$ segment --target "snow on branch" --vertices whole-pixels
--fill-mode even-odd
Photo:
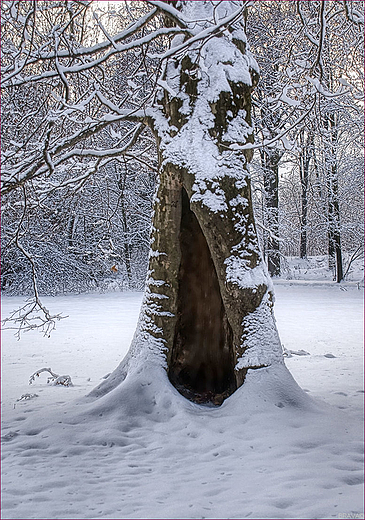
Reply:
[[[309,31],[308,26],[311,24],[306,19],[302,10],[301,1],[302,0],[297,0],[296,4],[297,6],[297,10],[304,28],[304,33],[305,35],[311,43],[317,47],[319,47],[320,43],[318,39]]]
[[[329,91],[324,87],[318,79],[307,76],[307,80],[313,85],[317,92],[326,98],[330,99],[339,97],[350,93],[353,87],[345,80],[341,79],[338,81],[342,84],[337,91],[333,93]],[[343,86],[348,86],[348,89],[344,89]]]
[[[148,3],[158,8],[162,12],[175,22],[178,26],[182,28],[187,29],[188,25],[188,21],[180,11],[176,9],[171,5],[165,2],[157,0],[148,0]]]
[[[15,60],[14,71],[11,64],[1,68],[2,78],[2,82],[3,84],[21,72],[25,65],[33,65],[39,62],[50,61],[56,58],[71,58],[75,60],[106,51],[112,44],[115,49],[116,44],[130,37],[140,30],[154,18],[158,10],[157,8],[154,8],[124,30],[115,35],[112,42],[108,39],[104,41],[89,47],[80,46],[78,49],[72,48],[63,49],[58,51],[45,52],[42,48],[40,49],[33,50],[31,59],[29,56],[29,52],[27,57],[20,61]],[[36,9],[40,10],[39,3]],[[10,72],[8,76],[5,75]]]
[[[316,104],[316,98],[309,109],[303,114],[289,127],[284,130],[273,138],[269,140],[264,140],[260,143],[255,144],[249,143],[242,145],[234,144],[236,143],[230,145],[230,149],[236,150],[259,149],[270,146],[278,141],[282,140],[285,136],[290,131],[301,123],[309,114],[314,108]]]
[[[41,81],[47,79],[47,80],[58,77],[65,78],[65,74],[74,74],[86,71],[92,69],[101,65],[116,54],[137,48],[149,43],[161,36],[165,36],[176,33],[181,33],[181,29],[174,27],[170,28],[161,28],[142,37],[122,45],[122,44],[116,45],[106,53],[92,60],[68,67],[58,64],[55,70],[51,70],[34,75],[27,76],[20,76],[20,79],[13,79],[9,87],[18,86]],[[10,78],[5,76],[2,81],[3,87],[6,87],[9,82]],[[55,59],[60,57],[58,54]],[[159,54],[157,57],[161,57]]]
[[[235,23],[242,15],[246,7],[246,2],[241,7],[228,16],[219,21],[218,23],[201,31],[197,34],[188,39],[183,43],[171,48],[161,55],[157,54],[149,54],[149,56],[154,58],[158,57],[164,59],[165,59],[179,53],[189,47],[194,43],[205,40],[218,33],[222,31],[223,28],[231,25]]]
[[[364,14],[354,8],[354,2],[350,2],[347,0],[343,0],[343,2],[347,19],[357,25],[364,25]]]
[[[52,147],[46,148],[47,156],[47,161],[44,153],[37,156],[31,155],[31,157],[19,162],[17,166],[13,166],[8,170],[3,164],[2,173],[2,182],[1,193],[6,194],[19,187],[24,186],[26,182],[41,176],[51,170],[50,164],[53,170],[58,166],[76,155],[82,156],[105,157],[116,156],[128,150],[133,146],[144,129],[146,125],[140,124],[134,129],[132,138],[124,147],[116,150],[88,150],[73,148],[76,144],[85,139],[98,133],[112,123],[124,120],[135,120],[139,121],[143,120],[147,121],[148,117],[145,111],[128,111],[124,114],[104,116],[99,122],[94,123],[67,137],[60,140]],[[54,157],[70,147],[72,149],[57,158]]]

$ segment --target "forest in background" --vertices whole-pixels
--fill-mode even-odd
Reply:
[[[73,129],[80,134],[100,122],[108,111],[127,109],[132,112],[152,102],[162,74],[160,55],[165,52],[173,35],[173,27],[140,28],[140,42],[123,52],[115,52],[95,65],[103,50],[95,48],[95,56],[86,58],[83,66],[62,58],[62,49],[100,43],[110,33],[132,25],[151,8],[148,2],[36,2],[2,2],[2,154],[3,182],[1,246],[2,290],[7,294],[33,294],[35,281],[40,294],[143,288],[147,269],[153,197],[156,189],[158,162],[156,143],[150,131],[120,117],[97,133],[90,132],[83,143],[67,149],[62,136]],[[271,275],[278,276],[286,266],[285,257],[327,255],[329,268],[338,282],[345,277],[353,261],[363,256],[363,47],[362,2],[288,2],[252,1],[247,9],[246,30],[251,51],[260,68],[260,81],[253,93],[252,110],[255,140],[253,161],[250,166],[256,223],[261,245]],[[53,74],[49,59],[37,60],[37,53],[60,49],[58,68]],[[47,165],[33,177],[31,171],[39,156]],[[57,136],[59,150],[51,149],[53,135]],[[21,181],[23,171],[29,172],[29,182]],[[148,37],[154,29],[159,34],[153,39]],[[73,73],[64,75],[67,66]]]

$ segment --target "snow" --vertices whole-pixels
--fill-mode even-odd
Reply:
[[[295,280],[299,283],[306,283],[310,281],[322,284],[325,283],[332,283],[334,279],[333,270],[328,268],[328,255],[319,255],[317,256],[309,256],[304,259],[288,256],[282,259],[282,278],[286,280]],[[344,253],[343,257],[344,267],[344,271],[348,271],[345,278],[349,281],[356,282],[359,287],[364,285],[364,270],[363,257],[353,261],[348,270],[348,264],[350,255]],[[344,292],[347,285],[341,286]],[[281,283],[278,279],[276,283]]]
[[[254,289],[261,285],[266,285],[270,291],[272,284],[268,273],[263,267],[262,263],[255,267],[250,269],[247,260],[233,255],[225,260],[226,270],[226,280],[238,285],[243,288],[250,288]]]
[[[362,491],[363,446],[362,439],[363,396],[362,377],[362,316],[363,289],[355,283],[340,284],[282,280],[276,283],[275,315],[282,343],[288,351],[305,350],[309,355],[292,355],[285,363],[305,392],[296,387],[289,374],[280,367],[251,371],[244,385],[217,409],[188,402],[170,386],[162,366],[141,366],[141,380],[127,376],[121,387],[95,401],[81,398],[102,381],[126,353],[134,332],[142,299],[142,293],[124,293],[77,295],[44,299],[48,309],[70,315],[48,339],[29,331],[18,343],[10,330],[2,331],[3,373],[3,478],[2,507],[4,519],[233,518],[297,519],[363,518]],[[58,374],[70,374],[74,387],[48,386],[44,373],[29,387],[27,383],[31,373],[48,366]],[[3,297],[3,318],[20,302],[19,298]]]
[[[245,368],[264,365],[268,366],[275,363],[280,363],[282,355],[282,349],[275,324],[271,318],[272,310],[271,296],[267,291],[264,295],[260,305],[251,313],[246,316],[243,321],[243,326],[246,336],[243,340],[243,343],[247,349],[239,359],[235,368],[238,370],[245,367]],[[268,344],[272,348],[268,350]]]
[[[228,126],[227,131],[222,137],[223,141],[230,142],[236,142],[238,143],[247,141],[248,136],[253,134],[253,129],[246,121],[246,110],[240,110],[237,115],[235,119],[230,122]]]

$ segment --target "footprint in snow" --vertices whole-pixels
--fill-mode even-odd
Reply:
[[[284,347],[284,344],[283,346],[283,356],[286,357],[292,357],[293,355],[302,356],[310,355],[310,353],[306,351],[301,349],[299,350],[289,350]]]
[[[290,354],[300,356],[305,356],[310,355],[310,353],[304,350],[300,349],[301,350],[289,350]]]
[[[1,440],[6,442],[10,441],[17,436],[18,436],[18,433],[13,431],[11,431],[9,432],[3,436],[2,436]]]

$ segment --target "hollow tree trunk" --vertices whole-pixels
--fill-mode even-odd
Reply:
[[[273,299],[270,279],[260,253],[253,215],[250,181],[246,166],[252,152],[244,147],[252,141],[250,93],[258,77],[256,64],[247,50],[243,26],[237,23],[228,34],[221,33],[173,58],[168,62],[161,82],[164,87],[157,99],[157,108],[151,113],[152,126],[158,141],[161,166],[159,184],[155,201],[147,285],[138,327],[129,353],[119,368],[93,395],[100,396],[112,389],[131,372],[146,373],[143,392],[159,378],[164,379],[162,369],[172,385],[185,397],[192,401],[218,405],[244,383],[248,372],[279,365],[283,367],[282,350],[272,312]],[[217,9],[209,2],[182,2],[185,16],[197,19],[210,19],[229,15],[237,6],[230,2],[222,2]],[[141,386],[134,386],[134,392],[142,392]],[[175,40],[172,45],[178,45],[182,40]]]

